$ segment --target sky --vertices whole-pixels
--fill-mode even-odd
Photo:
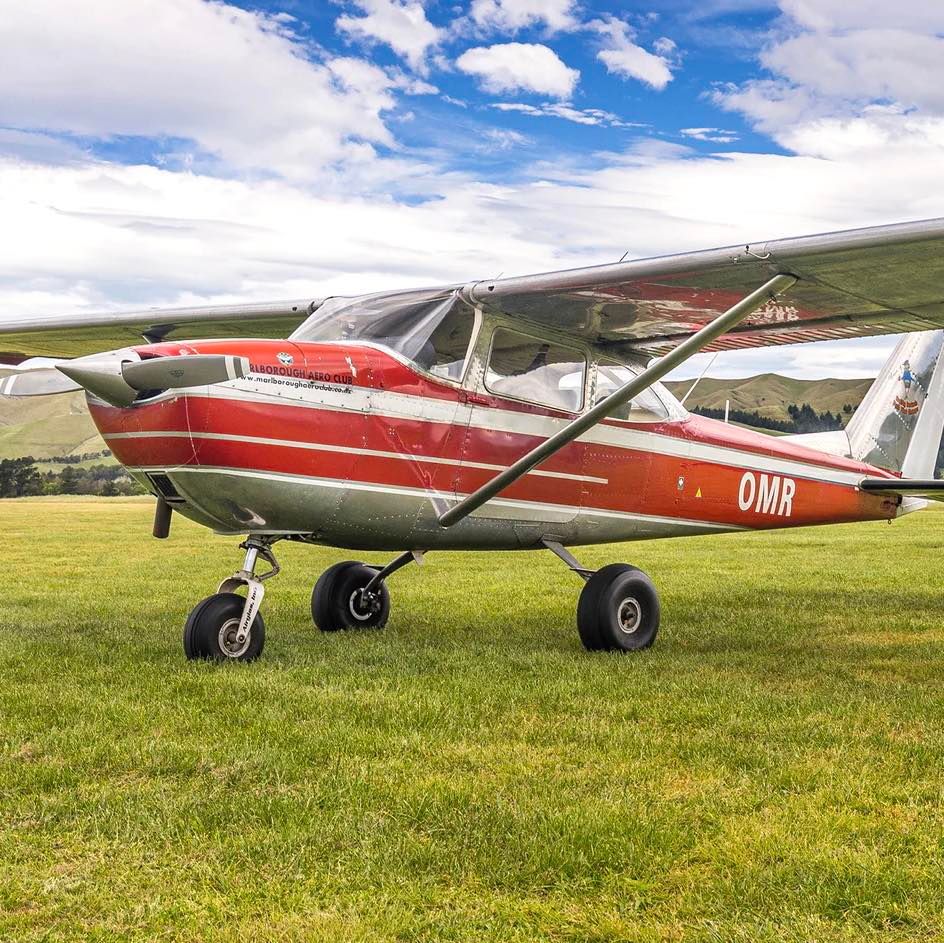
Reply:
[[[188,0],[0,0],[0,310],[9,315],[70,312],[348,294],[520,274],[944,215],[944,2],[940,0],[654,0],[640,4],[604,0],[274,0],[246,3]],[[713,376],[742,376],[770,370],[797,376],[873,376],[891,347],[887,338],[722,354],[710,367]],[[698,373],[703,362],[695,359],[679,375]]]

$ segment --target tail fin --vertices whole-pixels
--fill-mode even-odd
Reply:
[[[933,479],[944,426],[944,368],[939,369],[944,349],[944,330],[908,334],[902,337],[850,421],[846,429],[852,457],[889,470],[901,472],[905,478]]]
[[[833,453],[838,453],[916,479],[933,479],[944,423],[944,330],[905,334],[898,343],[843,432],[823,433],[791,437],[809,446]]]

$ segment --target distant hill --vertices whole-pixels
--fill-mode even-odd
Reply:
[[[86,407],[84,392],[56,396],[9,399],[0,397],[0,458],[14,458],[29,455],[39,458],[103,451],[106,447],[93,424]]]
[[[88,415],[83,392],[67,395],[16,399],[12,400],[0,398],[0,458],[13,458],[31,454],[37,458],[102,451],[106,447]],[[699,406],[724,410],[725,399],[730,399],[732,409],[753,410],[771,419],[788,420],[787,406],[808,403],[818,411],[841,413],[845,403],[856,407],[873,381],[869,379],[846,379],[798,380],[774,374],[764,374],[744,379],[702,379],[685,406]],[[666,383],[675,395],[682,397],[693,381],[688,380]]]
[[[800,380],[769,373],[741,379],[726,379],[702,378],[685,404],[687,408],[702,407],[724,410],[726,400],[730,400],[731,408],[756,412],[768,418],[786,421],[790,419],[787,408],[791,404],[799,406],[807,402],[818,412],[826,411],[842,414],[844,405],[858,406],[873,381],[872,379],[838,379]],[[687,392],[693,380],[666,382],[671,392],[680,398]]]

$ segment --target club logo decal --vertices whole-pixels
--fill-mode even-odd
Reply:
[[[277,356],[278,361],[284,365],[292,365],[294,361],[293,355],[283,352],[279,352]]]

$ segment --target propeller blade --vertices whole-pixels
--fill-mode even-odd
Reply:
[[[30,368],[17,372],[0,380],[0,396],[17,397],[40,396],[72,392],[81,388],[79,384],[62,374],[56,367],[50,366]]]
[[[122,375],[125,382],[135,390],[172,389],[214,384],[242,378],[250,374],[249,358],[231,355],[205,355],[199,354],[149,358],[136,362],[130,362],[122,364]]]

